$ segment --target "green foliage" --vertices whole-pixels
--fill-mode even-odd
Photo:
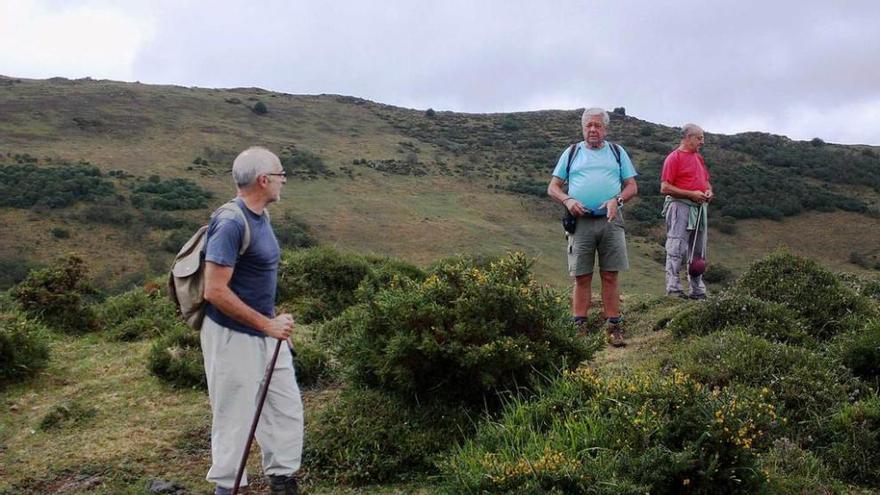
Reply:
[[[435,117],[436,113],[436,111],[432,108],[428,108],[425,112],[425,116],[429,118],[431,118]]]
[[[183,388],[194,388],[207,389],[203,358],[201,350],[199,333],[188,327],[181,325],[176,325],[160,337],[153,345],[150,350],[148,360],[148,368],[152,374],[173,386]]]
[[[54,265],[43,269],[31,271],[25,279],[13,289],[13,296],[25,312],[39,319],[52,328],[63,332],[76,334],[94,331],[97,327],[97,321],[93,308],[87,303],[86,296],[95,293],[86,279],[87,271],[83,260],[77,256],[71,255],[57,261]]]
[[[149,226],[164,230],[177,229],[182,229],[190,231],[194,233],[198,227],[198,225],[190,221],[172,216],[168,214],[151,210],[142,210],[142,219],[145,224]]]
[[[880,486],[880,397],[873,395],[852,404],[844,404],[830,419],[824,431],[827,438],[830,442],[828,449],[822,452],[826,463],[837,475],[849,481],[869,484],[873,486]]]
[[[811,340],[806,329],[795,313],[781,304],[766,302],[752,297],[729,293],[722,293],[719,297],[710,299],[703,304],[686,306],[668,322],[667,327],[672,334],[681,337],[692,335],[705,335],[709,333],[734,327],[738,327],[751,334],[763,337],[775,342],[806,343]]]
[[[856,376],[873,385],[876,391],[880,392],[880,320],[874,319],[867,324],[861,329],[838,335],[831,347],[835,356]]]
[[[308,226],[300,220],[285,215],[284,221],[273,225],[274,233],[282,248],[286,249],[307,248],[317,245],[315,239],[310,235]]]
[[[268,109],[265,103],[261,101],[257,101],[254,105],[252,109],[253,112],[259,115],[263,115],[268,113]]]
[[[369,277],[367,284],[375,284],[379,281],[391,280],[396,276],[401,279],[407,278],[420,271],[410,265],[381,258],[369,258],[358,254],[340,252],[328,247],[317,247],[301,250],[284,252],[279,269],[278,293],[281,304],[298,315],[299,322],[308,323],[337,317],[343,310],[359,301],[356,292],[362,281]]]
[[[531,401],[512,400],[498,420],[481,424],[475,436],[441,463],[450,491],[456,493],[594,493],[599,494],[754,493],[763,483],[755,455],[767,441],[775,416],[774,407],[749,391],[713,390],[679,373],[669,376],[635,373],[612,377],[599,376],[587,366],[554,381]]]
[[[322,158],[318,155],[308,150],[299,148],[294,145],[290,145],[281,150],[279,157],[285,170],[289,176],[309,178],[315,178],[319,176],[332,176],[336,174],[327,168]]]
[[[567,316],[567,304],[560,296],[534,282],[530,273],[530,264],[522,254],[513,253],[480,267],[468,259],[452,260],[436,265],[423,282],[403,281],[377,293],[370,302],[345,312],[333,326],[340,349],[340,359],[352,379],[361,384],[395,392],[409,399],[455,402],[462,401],[478,407],[495,400],[498,393],[531,386],[536,374],[555,374],[562,368],[572,367],[593,354],[601,343],[576,337]]]
[[[177,254],[183,246],[192,236],[195,232],[195,230],[190,230],[178,229],[169,233],[161,243],[161,248],[168,253]]]
[[[434,461],[437,454],[450,448],[466,433],[460,427],[470,425],[464,410],[433,404],[414,405],[381,391],[361,389],[345,389],[338,399],[317,413],[313,420],[308,421],[304,457],[309,459],[310,470],[336,483],[355,484],[375,483],[404,479],[415,475],[435,472]]]
[[[733,271],[728,267],[722,264],[712,262],[714,263],[709,264],[703,276],[704,283],[715,284],[723,286],[726,286],[733,282],[735,278]]]
[[[767,484],[763,493],[774,494],[788,494],[795,495],[813,493],[830,495],[848,493],[839,482],[834,480],[830,471],[824,463],[810,451],[803,449],[788,439],[782,438],[774,442],[772,448],[762,456],[760,466],[767,479]]]
[[[331,359],[328,350],[309,339],[305,339],[296,335],[293,340],[295,355],[294,359],[296,376],[298,385],[302,387],[309,387],[318,384],[324,379],[330,378],[332,373],[331,364]]]
[[[78,201],[92,201],[114,194],[115,188],[112,183],[103,178],[99,169],[92,166],[70,164],[56,167],[41,167],[26,165],[0,165],[0,207],[29,208],[35,206],[45,206],[51,208],[59,208],[69,206]]]
[[[516,131],[520,129],[521,125],[518,120],[511,115],[506,115],[503,119],[501,123],[501,128],[506,131]]]
[[[70,234],[68,230],[60,227],[53,227],[50,232],[54,238],[61,239],[66,239],[70,237]]]
[[[142,288],[136,288],[126,292],[106,299],[97,309],[98,319],[106,330],[112,340],[132,341],[156,337],[166,333],[175,327],[183,327],[183,323],[177,315],[174,307],[162,291],[156,290],[148,291]]]
[[[20,314],[12,312],[2,312],[0,316],[0,389],[4,382],[20,380],[33,375],[48,364],[49,356],[49,349],[47,344],[48,330],[41,324]]]
[[[64,401],[54,406],[44,415],[39,424],[39,429],[45,431],[57,429],[65,427],[79,426],[95,417],[97,413],[97,409],[84,405],[80,400]]]
[[[184,210],[204,208],[208,205],[208,200],[214,196],[211,192],[202,188],[192,181],[181,178],[174,178],[163,180],[157,176],[151,176],[148,180],[135,187],[131,200],[133,205],[139,208],[147,206],[157,210]]]
[[[770,342],[762,338],[734,329],[729,331],[712,333],[681,344],[668,360],[666,365],[676,368],[709,387],[725,387],[733,385],[743,385],[761,390],[769,400],[782,405],[778,411],[788,419],[799,423],[823,414],[831,408],[848,397],[857,387],[850,374],[835,365],[827,358],[801,347]]]
[[[104,224],[123,227],[132,225],[134,219],[134,215],[119,205],[103,203],[103,204],[90,205],[83,209],[81,215],[83,220],[87,222]]]
[[[38,268],[37,264],[27,259],[13,256],[11,257],[0,257],[0,290],[5,290],[20,282],[26,278],[29,272]]]
[[[798,313],[808,324],[808,331],[816,338],[824,339],[847,329],[873,312],[869,301],[843,285],[835,275],[811,260],[797,256],[785,251],[778,251],[752,264],[739,280],[736,291],[767,301],[782,304]]]

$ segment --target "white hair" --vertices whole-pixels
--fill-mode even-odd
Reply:
[[[610,122],[610,118],[608,114],[604,109],[596,107],[592,107],[584,110],[581,121],[583,127],[592,116],[601,115],[603,119],[603,125],[608,126]]]
[[[245,150],[238,155],[233,162],[232,173],[236,186],[240,188],[245,188],[252,185],[260,175],[271,173],[281,164],[279,158],[273,153],[264,147],[254,146]]]
[[[681,129],[681,136],[683,139],[703,131],[704,130],[695,124],[691,123],[686,123],[688,124],[683,125]]]

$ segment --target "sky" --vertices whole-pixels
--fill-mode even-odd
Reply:
[[[0,74],[21,78],[80,77],[215,88],[254,87],[294,94],[344,94],[409,108],[483,113],[593,107],[624,107],[628,115],[673,127],[692,121],[711,133],[770,132],[798,139],[820,138],[828,142],[880,145],[880,0],[803,1],[773,0],[704,1],[478,0],[409,1],[197,0],[0,0]]]

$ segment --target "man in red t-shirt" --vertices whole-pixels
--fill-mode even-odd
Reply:
[[[682,127],[682,138],[679,147],[670,153],[664,161],[661,177],[661,193],[667,195],[664,210],[667,228],[666,253],[666,289],[668,296],[687,297],[682,289],[678,273],[691,254],[695,257],[705,258],[707,238],[706,209],[705,205],[713,199],[713,192],[709,180],[710,176],[703,159],[699,152],[704,143],[704,131],[696,124],[687,124]],[[706,299],[706,288],[701,275],[692,276],[688,274],[690,289],[690,299]]]

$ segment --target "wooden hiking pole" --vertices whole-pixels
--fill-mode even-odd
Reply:
[[[277,339],[277,341],[272,358],[266,370],[263,384],[259,392],[259,396],[256,410],[248,436],[236,476],[232,494],[237,495],[246,465],[247,460],[262,410],[267,394],[272,375],[282,343],[286,340]]]

